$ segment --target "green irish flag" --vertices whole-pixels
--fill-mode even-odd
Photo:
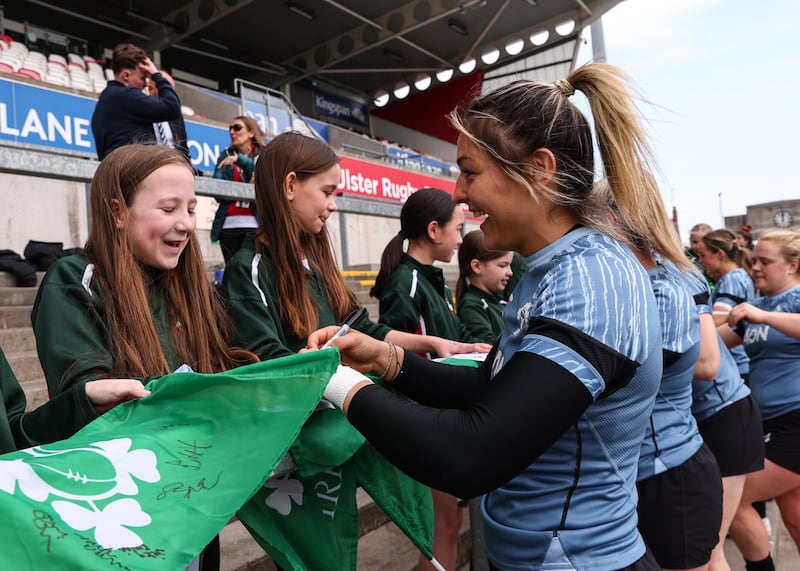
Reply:
[[[356,571],[359,530],[356,489],[360,485],[428,558],[432,557],[433,511],[430,489],[403,474],[370,446],[339,410],[330,409],[315,412],[292,447],[291,453],[297,465],[297,472],[268,480],[264,487],[236,514],[258,542],[283,569],[294,571],[316,570]]]
[[[151,396],[119,406],[92,422],[70,439],[0,456],[0,535],[3,539],[0,561],[1,569],[118,570],[181,570],[201,551],[243,504],[261,488],[319,402],[327,382],[339,363],[337,350],[325,350],[258,363],[219,374],[175,373],[150,382]]]

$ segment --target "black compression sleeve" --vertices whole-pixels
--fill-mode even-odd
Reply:
[[[464,410],[427,407],[375,386],[364,388],[356,394],[349,405],[348,418],[387,459],[413,478],[427,485],[463,498],[474,497],[500,486],[518,474],[552,445],[565,430],[574,423],[592,402],[591,394],[579,380],[565,369],[544,357],[526,352],[517,352],[493,379],[481,388],[470,406]]]
[[[473,401],[478,392],[481,382],[481,369],[472,367],[456,366],[430,361],[411,352],[406,350],[401,373],[390,385],[419,403],[434,407],[449,408],[465,408]]]

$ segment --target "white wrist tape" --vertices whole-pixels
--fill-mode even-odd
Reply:
[[[336,372],[332,376],[329,381],[324,393],[324,397],[338,408],[342,409],[347,396],[351,389],[356,385],[364,381],[371,381],[363,374],[349,367],[343,365],[339,365]]]

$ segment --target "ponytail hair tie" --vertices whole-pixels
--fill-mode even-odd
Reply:
[[[402,230],[400,230],[397,234],[398,237],[402,239],[400,240],[405,240],[407,237],[406,233]]]
[[[571,84],[566,78],[562,78],[555,81],[553,85],[561,92],[564,96],[569,97],[575,93],[575,89]]]

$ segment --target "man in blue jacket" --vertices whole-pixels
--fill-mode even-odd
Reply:
[[[173,87],[166,77],[156,68],[143,49],[131,44],[120,44],[114,48],[112,58],[112,67],[115,77],[100,95],[92,117],[92,129],[96,144],[98,156],[101,160],[114,149],[123,145],[138,142],[149,142],[166,143],[155,139],[154,123],[173,121],[181,117],[181,103]],[[155,82],[158,92],[158,98],[150,96],[144,91],[148,81]]]

